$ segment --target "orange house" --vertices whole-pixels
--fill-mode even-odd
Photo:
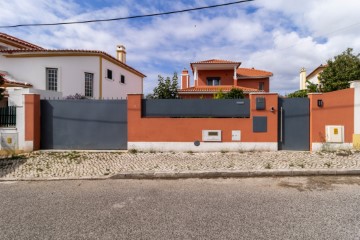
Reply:
[[[273,74],[267,71],[250,68],[240,68],[241,62],[236,62],[224,60],[212,59],[203,61],[195,62],[190,64],[193,74],[194,82],[194,86],[190,87],[190,76],[188,70],[184,69],[181,76],[181,87],[178,91],[179,97],[183,99],[206,98],[213,98],[214,94],[219,92],[220,90],[225,93],[230,91],[233,88],[242,89],[247,99],[249,97],[249,93],[262,92],[269,92],[269,79]]]

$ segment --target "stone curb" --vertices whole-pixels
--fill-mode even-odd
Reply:
[[[0,182],[13,181],[53,181],[76,180],[96,180],[119,179],[177,179],[200,178],[206,179],[215,178],[240,178],[263,177],[279,177],[312,176],[345,176],[349,175],[353,176],[356,175],[360,176],[360,169],[295,169],[291,170],[285,169],[279,169],[277,170],[266,170],[224,171],[195,171],[173,172],[127,172],[115,174],[111,176],[93,177],[60,177],[38,178],[0,178]]]
[[[236,178],[259,177],[273,177],[277,176],[281,177],[302,176],[331,176],[338,175],[336,176],[355,175],[360,175],[360,169],[315,169],[301,170],[299,169],[289,170],[265,170],[243,171],[197,171],[175,172],[127,172],[116,174],[108,178],[111,179],[175,179],[198,178]]]

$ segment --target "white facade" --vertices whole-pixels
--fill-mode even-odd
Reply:
[[[32,84],[34,89],[47,90],[46,78],[46,68],[56,68],[58,73],[57,77],[58,85],[57,91],[62,93],[64,97],[78,93],[85,96],[85,73],[92,73],[94,77],[93,82],[93,99],[106,98],[125,98],[131,93],[142,94],[143,78],[124,68],[99,55],[85,56],[80,56],[65,54],[62,57],[60,54],[47,56],[47,53],[28,57],[19,55],[14,57],[10,54],[0,54],[0,64],[1,70],[6,71],[16,79],[22,82],[26,82]],[[106,77],[107,69],[112,70],[113,79],[111,80]],[[125,78],[125,83],[120,83],[120,78],[123,74]]]
[[[127,96],[127,94],[143,94],[143,79],[135,74],[119,67],[115,64],[103,58],[102,59],[102,71],[103,75],[102,86],[102,98],[121,98],[125,99]],[[112,71],[112,79],[107,79],[107,71],[108,69]],[[121,75],[125,76],[124,77],[124,83],[121,83]]]

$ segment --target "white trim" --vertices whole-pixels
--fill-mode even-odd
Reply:
[[[353,148],[353,144],[351,143],[333,143],[317,142],[313,142],[312,145],[312,151],[323,151],[343,149],[349,149]]]
[[[188,91],[180,91],[177,93],[182,94],[215,94],[219,92],[217,91],[192,91],[194,92]],[[256,92],[244,91],[242,92],[246,94],[252,94]],[[223,92],[229,92],[230,90],[229,91],[225,90],[222,89]],[[259,93],[261,94],[265,94],[265,92],[263,93]]]
[[[251,151],[255,150],[262,151],[278,151],[278,142],[220,142],[222,143],[214,142],[200,142],[200,146],[195,146],[193,142],[128,142],[128,149],[134,149],[142,151],[172,151],[183,152],[187,151],[200,152],[230,151]]]
[[[257,77],[253,76],[245,77],[241,77],[237,76],[237,79],[258,79],[269,78],[273,76],[255,76]]]
[[[360,80],[355,80],[357,81],[352,81],[350,87],[353,88],[354,88],[354,134],[360,134]]]

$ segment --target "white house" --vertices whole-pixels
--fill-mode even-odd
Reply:
[[[113,98],[126,98],[127,94],[139,94],[143,93],[143,82],[144,74],[126,64],[126,54],[125,47],[121,45],[117,46],[117,51],[116,58],[102,51],[90,50],[53,50],[45,49],[25,41],[0,32],[0,70],[6,78],[7,74],[18,83],[25,83],[35,89],[51,91],[62,93],[63,98],[70,95],[80,94],[92,99]]]
[[[306,89],[308,84],[306,83],[308,82],[319,85],[320,83],[319,78],[319,74],[327,67],[326,63],[325,65],[322,64],[319,66],[310,73],[311,74],[306,75],[306,71],[305,68],[301,68],[300,73],[300,90]]]

